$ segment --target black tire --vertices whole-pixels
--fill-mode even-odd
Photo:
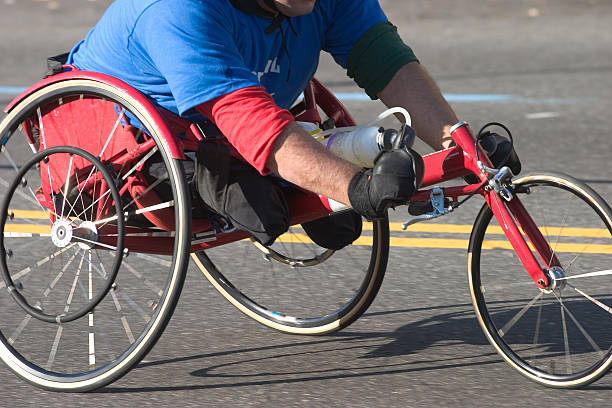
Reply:
[[[192,258],[215,289],[242,312],[264,325],[286,333],[309,335],[323,335],[345,328],[363,314],[373,301],[382,283],[388,259],[389,245],[389,222],[385,218],[363,226],[364,234],[351,245],[335,252],[324,249],[311,242],[300,227],[292,227],[288,233],[280,237],[272,247],[268,248],[247,240],[217,248],[192,254]]]
[[[162,236],[168,244],[165,255],[125,252],[111,288],[95,307],[73,322],[48,323],[23,310],[5,290],[0,298],[0,358],[19,376],[38,387],[55,391],[88,391],[107,385],[125,374],[146,355],[161,335],[174,310],[184,281],[190,246],[191,204],[180,161],[172,158],[161,132],[149,112],[150,107],[140,103],[128,92],[98,81],[82,79],[72,79],[45,86],[17,104],[0,124],[0,137],[3,147],[0,157],[0,195],[5,201],[8,214],[2,218],[3,242],[2,261],[11,280],[29,304],[59,315],[67,304],[76,310],[79,302],[87,308],[88,293],[107,285],[117,254],[101,243],[125,235],[127,249],[129,240],[154,241],[153,237]],[[58,214],[67,221],[83,219],[97,226],[98,241],[90,246],[69,245],[59,250],[45,232],[53,224],[49,212],[60,212],[58,207],[51,210],[37,199],[45,174],[35,168],[25,174],[26,182],[8,196],[6,187],[12,183],[18,171],[31,157],[54,141],[50,135],[56,135],[63,140],[58,144],[75,146],[89,152],[112,172],[121,193],[121,207],[126,213],[125,234],[115,228],[117,209],[103,216],[96,211],[106,207],[106,199],[94,202],[70,184],[88,181],[69,176],[70,167],[58,169],[68,180],[66,213]],[[123,144],[115,130],[127,127],[128,122],[138,130],[136,134],[152,143],[165,167],[172,196],[162,207],[174,209],[174,233],[159,230],[134,215],[132,198],[121,187],[125,178],[137,173],[141,165],[132,163],[124,167],[113,166],[104,149]],[[109,124],[104,121],[101,111],[115,109],[122,117]],[[158,208],[146,207],[139,216],[154,214]],[[134,226],[142,234],[143,224],[150,229],[142,236],[135,237]],[[87,177],[97,179],[94,170]]]
[[[591,383],[605,374],[612,363],[612,309],[606,309],[612,306],[612,210],[600,196],[584,183],[566,175],[551,173],[538,173],[521,177],[514,182],[515,192],[553,249],[563,268],[555,271],[555,287],[551,290],[540,290],[527,273],[486,205],[480,211],[470,238],[468,275],[471,294],[477,317],[488,339],[506,361],[527,378],[544,385],[556,388],[578,388]],[[550,260],[540,260],[544,268],[548,269]],[[602,272],[598,274],[584,275],[592,272]]]

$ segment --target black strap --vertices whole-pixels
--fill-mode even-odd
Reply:
[[[69,53],[66,53],[55,56],[47,58],[47,70],[45,74],[44,78],[63,72],[63,66],[67,61]]]
[[[229,0],[235,8],[248,14],[253,14],[262,17],[270,18],[274,18],[279,13],[273,0],[264,0],[264,4],[277,12],[271,12],[261,7],[256,0]]]
[[[225,137],[220,130],[216,125],[209,121],[199,122],[195,123],[195,124],[204,140],[204,141],[208,141],[224,139]]]
[[[279,29],[282,23],[287,17],[278,10],[274,1],[275,0],[263,0],[264,4],[274,11],[273,13],[260,6],[256,0],[230,0],[233,6],[244,13],[256,15],[261,17],[268,18],[272,20],[269,26],[265,31],[266,34],[270,34]]]

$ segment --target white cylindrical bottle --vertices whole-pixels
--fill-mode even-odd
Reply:
[[[328,131],[323,132],[315,123],[305,122],[296,122],[300,125],[310,134],[322,143],[330,151],[336,155],[352,163],[364,168],[372,168],[374,164],[374,160],[383,149],[383,146],[391,143],[395,136],[396,132],[385,132],[385,128],[372,126],[366,127],[358,127],[345,130],[338,128],[336,132],[330,135]],[[317,136],[326,133],[329,135],[322,137]]]
[[[347,132],[343,132],[339,128],[339,132],[332,135],[328,138],[322,140],[328,150],[340,157],[361,167],[368,168],[372,168],[374,164],[374,160],[382,149],[384,128],[375,127],[363,127]]]

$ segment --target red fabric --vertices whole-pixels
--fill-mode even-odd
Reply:
[[[195,107],[198,111],[214,122],[228,140],[244,158],[249,163],[262,174],[267,174],[268,170],[264,167],[276,138],[294,118],[290,112],[277,106],[271,96],[260,86],[241,89],[214,99]]]

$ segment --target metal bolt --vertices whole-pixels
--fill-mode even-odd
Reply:
[[[545,281],[543,279],[539,279],[537,283],[539,284],[537,285],[544,286],[545,286]]]

